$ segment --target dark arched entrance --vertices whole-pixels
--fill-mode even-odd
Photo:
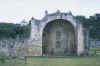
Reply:
[[[76,47],[75,32],[74,28],[72,24],[66,20],[60,19],[56,19],[58,20],[54,20],[48,23],[45,27],[43,31],[42,38],[42,54],[46,56],[72,56],[77,54],[77,52],[75,51],[77,51]]]

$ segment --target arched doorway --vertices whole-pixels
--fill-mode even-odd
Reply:
[[[42,54],[46,56],[72,56],[77,54],[77,50],[76,41],[75,31],[73,26],[69,21],[61,19],[57,19],[55,20],[54,20],[48,23],[43,30],[42,39]]]

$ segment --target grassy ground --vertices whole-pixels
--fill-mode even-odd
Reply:
[[[92,51],[96,51],[94,50],[99,51],[100,51],[100,47],[91,47],[90,50]]]
[[[48,58],[36,57],[28,58],[28,61],[26,65],[24,62],[24,60],[14,59],[16,60],[8,61],[7,59],[6,63],[2,64],[1,62],[0,65],[1,66],[100,66],[100,56],[93,56],[91,57],[72,57],[58,58]]]
[[[89,49],[91,50],[90,53],[91,54],[93,55],[96,51],[97,56],[99,54],[100,56],[100,47],[92,47]]]

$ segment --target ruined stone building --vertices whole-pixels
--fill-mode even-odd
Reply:
[[[79,56],[84,54],[85,52],[85,40],[84,31],[82,25],[79,21],[75,19],[71,12],[67,13],[63,13],[58,10],[57,11],[57,12],[49,14],[46,10],[45,12],[45,16],[40,20],[33,18],[30,20],[31,26],[31,32],[29,41],[29,45],[31,45],[29,49],[30,53],[30,55],[39,56],[74,56],[78,55]]]

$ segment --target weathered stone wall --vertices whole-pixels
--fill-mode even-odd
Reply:
[[[47,10],[46,13],[44,14],[46,14],[42,20],[38,20],[34,18],[31,19],[31,33],[29,42],[30,44],[36,46],[34,45],[38,46],[37,45],[41,47],[37,47],[39,50],[35,52],[40,52],[39,56],[43,55],[42,54],[42,43],[43,31],[45,28],[45,27],[48,23],[58,19],[62,19],[67,21],[71,23],[73,27],[74,27],[76,40],[75,39],[77,46],[77,55],[79,55],[79,56],[83,54],[84,54],[84,40],[83,29],[82,25],[78,22],[70,12],[68,13],[62,13],[58,10],[56,13],[48,14]],[[32,53],[34,50],[31,50]]]

